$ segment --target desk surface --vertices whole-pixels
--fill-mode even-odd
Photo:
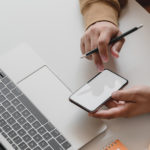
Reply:
[[[78,0],[64,0],[66,1],[56,0],[51,1],[47,0],[27,0],[25,1],[15,0],[0,1],[0,16],[1,20],[0,29],[0,54],[15,47],[21,42],[25,42],[32,46],[33,49],[46,61],[49,66],[66,85],[72,92],[87,81],[97,73],[96,68],[93,63],[86,60],[80,60],[80,38],[83,32],[82,18],[80,14]],[[128,5],[121,14],[120,23],[120,27],[123,32],[134,26],[141,24],[144,24],[144,28],[136,32],[128,37],[124,46],[120,54],[120,58],[116,60],[112,58],[106,67],[114,71],[127,78],[129,81],[128,87],[139,84],[145,84],[150,85],[150,71],[148,65],[150,62],[149,55],[150,57],[150,44],[149,40],[150,26],[150,15],[133,0],[130,0]],[[150,114],[128,119],[117,119],[105,121],[108,125],[109,130],[104,134],[98,137],[87,145],[84,149],[89,150],[96,150],[104,145],[113,138],[120,138],[123,143],[130,149],[145,150],[150,142]]]

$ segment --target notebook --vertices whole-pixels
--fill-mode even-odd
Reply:
[[[104,148],[103,150],[128,150],[124,144],[119,140],[118,139],[116,140]]]

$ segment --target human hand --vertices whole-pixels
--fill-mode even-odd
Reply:
[[[115,37],[121,35],[121,33],[118,28],[113,23],[105,21],[101,21],[103,22],[98,22],[90,26],[86,31],[81,39],[81,48],[82,54],[84,54],[98,47],[99,53],[95,53],[90,56],[86,57],[89,59],[93,59],[99,71],[103,71],[104,68],[103,63],[104,63],[108,62],[109,58],[108,59],[109,44],[110,40]],[[117,58],[118,56],[119,58],[119,53],[122,47],[125,40],[123,39],[119,41],[110,46],[110,50],[112,55]]]
[[[97,112],[92,114],[90,112],[89,116],[93,116],[93,117],[105,119],[109,119],[121,117],[131,117],[142,114],[149,113],[150,111],[150,87],[148,86],[137,86],[139,87],[134,87],[130,89],[126,89],[117,91],[112,94],[112,99],[106,103],[106,106],[110,109],[106,110],[102,110],[98,111]]]

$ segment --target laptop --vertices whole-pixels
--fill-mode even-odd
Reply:
[[[88,117],[87,112],[81,109],[69,102],[68,98],[71,94],[71,92],[59,78],[33,50],[29,46],[25,44],[20,44],[17,48],[13,49],[1,56],[0,61],[0,149],[5,150],[18,150],[16,149],[25,150],[71,150],[82,149],[82,147],[107,129],[107,127],[105,123],[99,119]]]

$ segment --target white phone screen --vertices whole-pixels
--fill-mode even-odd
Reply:
[[[94,111],[107,100],[108,100],[113,92],[118,90],[122,87],[127,83],[127,80],[112,72],[108,70],[105,70],[102,72],[78,90],[70,97],[70,100],[77,105],[87,110],[88,111]]]

